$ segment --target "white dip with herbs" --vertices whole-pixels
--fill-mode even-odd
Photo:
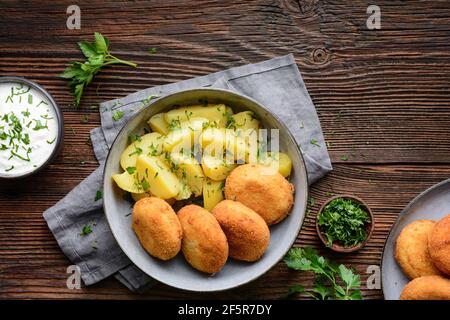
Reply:
[[[7,177],[20,176],[31,172],[42,166],[51,155],[56,146],[58,131],[58,120],[54,108],[48,99],[40,92],[26,84],[11,82],[9,83],[0,83],[0,176]]]

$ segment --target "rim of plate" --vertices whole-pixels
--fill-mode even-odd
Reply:
[[[419,199],[438,188],[445,184],[450,183],[450,178],[442,181],[428,188],[412,199],[399,214],[396,220],[390,229],[382,250],[382,258],[380,267],[381,279],[381,287],[384,298],[385,294],[385,287],[383,279],[383,265],[387,243],[389,242],[390,238],[393,233],[393,230],[397,228],[400,222],[400,220]]]

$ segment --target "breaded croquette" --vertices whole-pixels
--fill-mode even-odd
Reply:
[[[145,250],[151,255],[162,260],[168,260],[177,255],[181,248],[182,230],[181,225],[177,216],[170,205],[164,200],[154,197],[146,197],[136,202],[133,209],[132,218],[132,227]]]
[[[404,287],[402,292],[400,296],[400,300],[450,300],[450,280],[440,276],[433,275],[431,276],[425,276],[417,278],[411,281]]]
[[[428,251],[428,237],[436,222],[429,220],[417,220],[407,225],[401,232],[396,242],[395,258],[406,275],[411,279],[429,275],[439,275],[441,274],[438,269],[434,266]]]
[[[246,261],[256,261],[265,253],[270,241],[270,231],[264,219],[251,209],[239,202],[228,200],[223,200],[215,206],[212,212],[222,228],[227,238],[229,247],[229,256],[235,259]]]
[[[435,224],[430,234],[428,240],[428,249],[432,260],[435,266],[442,272],[448,276],[450,276],[450,215],[448,215],[442,219]]]
[[[212,214],[202,207],[195,205],[188,205],[179,210],[178,217],[181,223],[183,232],[182,251],[189,264],[198,270],[207,273],[215,273],[221,270],[228,258],[228,246],[227,239],[218,222]]]
[[[253,210],[261,216],[266,222],[269,225],[277,223],[283,220],[289,213],[293,205],[294,201],[293,193],[294,189],[293,185],[286,180],[280,173],[268,167],[254,164],[246,164],[235,168],[227,178],[224,191],[226,199],[240,202]]]

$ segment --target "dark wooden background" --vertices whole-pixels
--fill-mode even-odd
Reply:
[[[179,298],[277,298],[285,294],[289,286],[298,283],[311,287],[311,275],[290,271],[281,263],[259,279],[241,288],[217,294],[195,294],[176,290],[161,284],[145,295],[133,294],[112,278],[79,291],[66,289],[66,268],[70,263],[61,252],[42,217],[42,212],[60,199],[98,166],[92,150],[86,143],[89,131],[99,125],[98,111],[90,108],[105,100],[121,97],[140,89],[181,80],[289,53],[293,53],[319,114],[335,170],[311,188],[311,196],[316,200],[311,213],[306,219],[296,244],[314,246],[329,257],[353,266],[362,274],[364,299],[379,299],[383,297],[381,290],[368,290],[365,286],[367,266],[380,264],[383,245],[391,226],[404,206],[421,191],[450,176],[450,2],[446,0],[424,1],[374,1],[381,9],[381,30],[368,30],[366,8],[372,1],[295,1],[291,0],[233,1],[76,1],[81,8],[81,30],[68,30],[66,8],[74,1],[18,1],[0,0],[0,76],[24,76],[41,84],[52,94],[64,112],[65,124],[65,146],[55,162],[44,171],[20,184],[0,183],[0,298],[92,298],[96,299]],[[353,193],[367,201],[376,215],[376,231],[368,245],[357,253],[344,255],[332,254],[320,245],[314,230],[314,217],[320,205],[330,194]],[[90,39],[96,30],[110,37],[112,53],[139,64],[138,69],[116,66],[99,75],[86,92],[80,109],[73,109],[66,82],[57,76],[70,60],[82,59],[75,42]],[[157,47],[156,55],[148,55],[148,48]],[[89,124],[80,123],[85,114],[89,117]]]

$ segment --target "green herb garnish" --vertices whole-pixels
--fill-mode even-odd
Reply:
[[[157,49],[155,48],[149,48],[148,53],[152,55],[156,53],[157,53]]]
[[[289,290],[288,295],[296,293],[302,293],[319,300],[327,300],[331,299],[346,300],[362,300],[360,289],[360,276],[356,274],[350,269],[341,264],[339,266],[318,255],[316,251],[310,248],[291,248],[283,260],[289,268],[300,271],[313,271],[316,275],[314,288],[310,291],[306,291],[303,287],[298,285],[293,287]]]
[[[171,132],[172,131],[176,129],[180,129],[181,128],[181,124],[180,120],[176,119],[174,119],[168,124],[168,128]]]
[[[10,168],[6,169],[5,168],[5,172],[8,172],[14,169],[14,165],[13,164]]]
[[[345,247],[352,247],[364,241],[367,238],[366,225],[371,222],[370,217],[363,205],[356,201],[351,199],[342,198],[338,198],[333,200],[324,207],[318,218],[318,223],[320,229],[327,239],[327,245],[330,246],[334,243],[337,242]]]
[[[72,62],[70,66],[66,68],[60,76],[66,79],[70,79],[69,85],[73,95],[74,95],[74,103],[78,108],[84,90],[91,82],[94,76],[105,66],[115,64],[122,64],[137,68],[137,64],[128,61],[122,60],[110,54],[108,47],[109,47],[109,43],[108,39],[98,32],[94,32],[94,42],[91,43],[83,41],[78,43],[79,46],[84,55],[88,59],[84,63],[78,62]]]
[[[94,201],[98,201],[98,200],[102,199],[103,195],[101,190],[97,190],[96,193]]]
[[[340,159],[343,161],[347,161],[348,160],[348,156],[346,155],[341,155]]]
[[[317,140],[313,138],[310,140],[310,143],[315,146],[320,147],[320,145],[319,145]]]
[[[85,115],[81,118],[80,123],[83,124],[87,124],[89,123],[89,119],[88,115]]]
[[[91,233],[92,233],[93,229],[92,231],[92,226],[90,225],[86,225],[85,227],[84,225],[80,234],[80,236],[85,236]]]
[[[119,110],[117,112],[116,110],[112,116],[112,119],[115,121],[117,121],[121,119],[124,115],[124,112]]]
[[[133,175],[136,171],[136,167],[127,167],[126,170],[128,173],[128,174]]]

